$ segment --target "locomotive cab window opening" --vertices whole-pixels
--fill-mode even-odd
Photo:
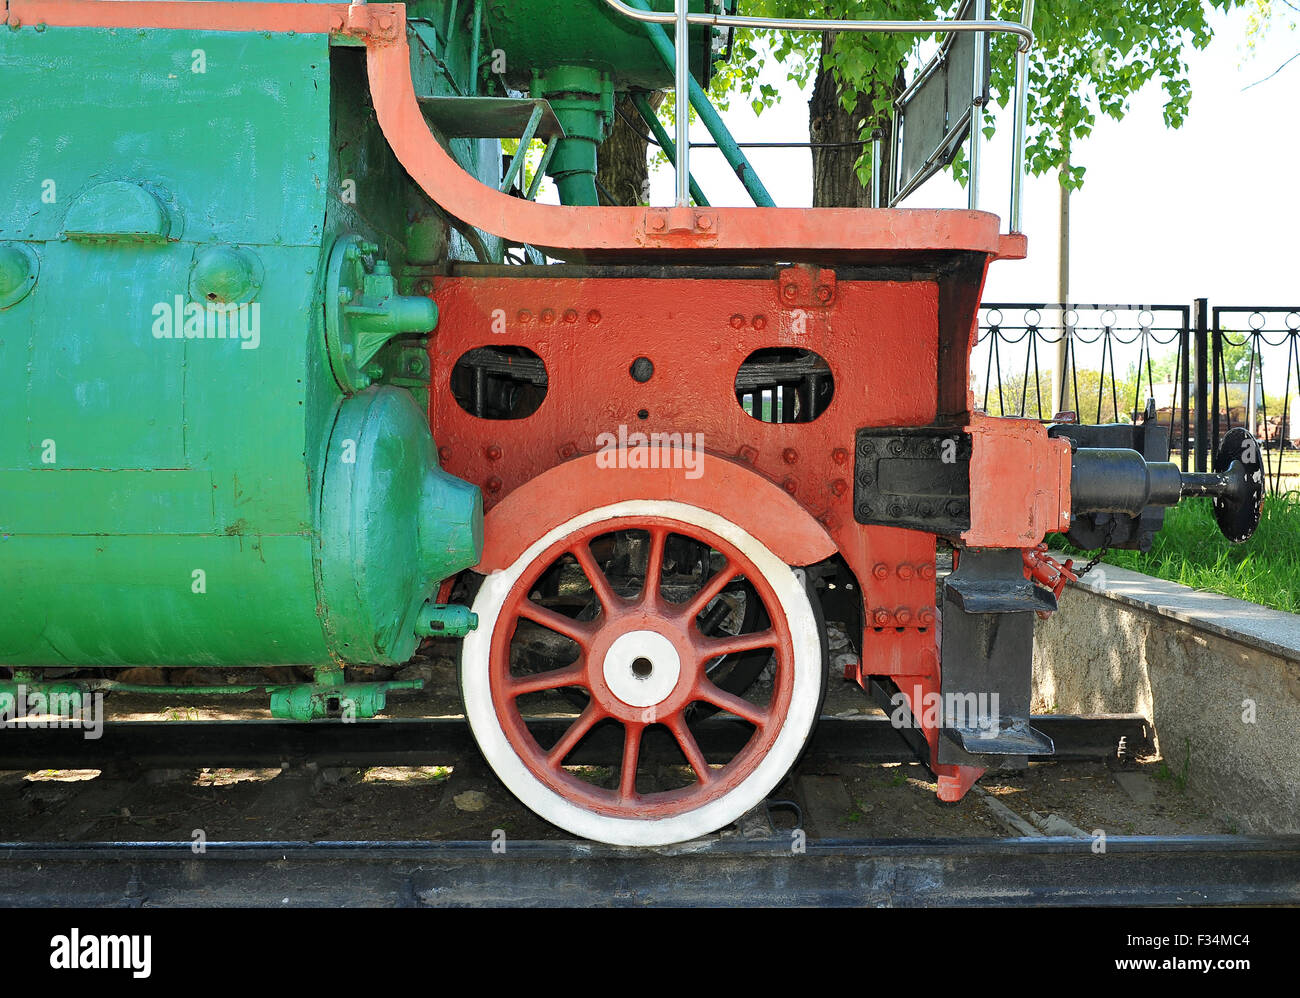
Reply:
[[[749,355],[737,371],[734,387],[737,401],[744,412],[755,420],[768,423],[808,423],[819,417],[831,403],[834,393],[834,379],[829,365],[825,359],[813,351],[800,348],[773,347],[756,350]]]
[[[450,380],[452,394],[459,406],[466,412],[477,417],[492,420],[514,420],[528,417],[538,410],[547,394],[548,378],[544,362],[536,353],[526,347],[514,345],[495,345],[472,349],[463,354],[454,365]]]

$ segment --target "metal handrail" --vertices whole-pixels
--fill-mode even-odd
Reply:
[[[689,26],[694,25],[786,31],[904,33],[1006,33],[1018,36],[1016,72],[1016,108],[1013,132],[1013,169],[1010,218],[1010,231],[1018,231],[1021,217],[1021,176],[1024,164],[1024,138],[1027,104],[1025,91],[1026,55],[1035,41],[1032,29],[1033,0],[1024,0],[1022,22],[983,19],[956,21],[935,20],[930,21],[847,20],[770,18],[714,13],[690,13],[688,0],[675,0],[673,12],[660,13],[648,10],[639,10],[619,0],[605,0],[606,5],[623,16],[644,23],[675,26],[675,101],[677,144],[675,161],[677,206],[689,205],[689,163],[690,147],[687,135],[689,120]],[[971,186],[970,207],[975,208],[978,161],[978,120],[972,120]],[[878,160],[873,167],[873,175],[878,169]]]
[[[924,21],[801,19],[767,18],[727,14],[687,13],[687,22],[692,25],[798,31],[849,31],[887,33],[924,33],[971,32],[1010,33],[1020,36],[1019,51],[1028,51],[1034,41],[1033,31],[1021,23],[998,20],[964,21]],[[639,11],[618,0],[605,0],[608,6],[626,16],[645,23],[674,24],[678,13]]]

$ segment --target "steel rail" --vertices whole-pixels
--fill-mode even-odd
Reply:
[[[812,839],[792,830],[757,839],[712,836],[671,847],[640,850],[569,840],[258,842],[184,842],[0,843],[0,901],[19,907],[100,906],[129,907],[356,906],[667,907],[737,905],[752,906],[1157,906],[1294,904],[1300,901],[1300,836],[1108,837],[1103,848],[1092,838],[944,839]]]
[[[82,729],[8,725],[0,729],[0,770],[47,769],[113,769],[136,770],[312,764],[328,768],[358,768],[383,765],[445,765],[475,754],[473,739],[463,717],[303,722],[271,720],[217,721],[106,721],[98,738],[88,739]],[[1051,760],[1092,760],[1114,757],[1121,738],[1135,755],[1151,744],[1151,726],[1140,714],[1092,716],[1040,715],[1033,718],[1034,726],[1052,738],[1058,750]],[[916,759],[907,739],[881,714],[853,718],[823,717],[815,728],[805,758],[817,762],[910,762]],[[715,715],[696,726],[701,749],[711,761],[726,762],[742,749],[751,729]],[[618,764],[623,740],[617,732],[594,731],[574,754],[575,764],[594,765]],[[543,743],[558,739],[572,719],[532,718],[528,726]],[[671,743],[648,740],[645,754],[677,762]]]

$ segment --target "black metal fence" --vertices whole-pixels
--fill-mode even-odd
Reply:
[[[1211,469],[1221,439],[1234,426],[1246,426],[1264,447],[1269,490],[1280,493],[1300,489],[1300,307],[1210,306],[1205,298],[1188,305],[992,302],[981,305],[979,334],[971,369],[976,405],[990,413],[1047,420],[1069,411],[1083,423],[1130,422],[1142,419],[1150,400],[1155,402],[1155,418],[1169,429],[1170,448],[1186,471]]]

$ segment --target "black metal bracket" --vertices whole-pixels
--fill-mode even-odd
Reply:
[[[884,525],[954,536],[970,528],[970,462],[972,449],[971,436],[956,429],[939,427],[870,427],[857,430],[855,445],[854,517],[858,523]]]

